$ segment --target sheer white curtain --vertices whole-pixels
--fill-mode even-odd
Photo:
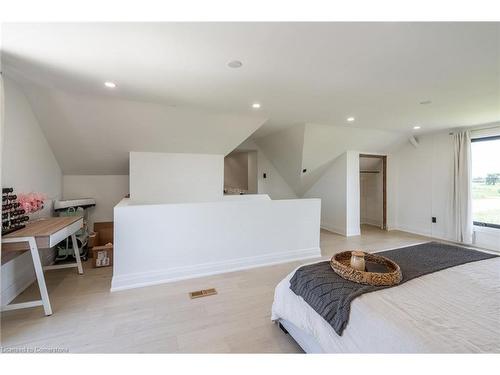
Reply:
[[[453,215],[455,227],[455,235],[457,241],[470,244],[472,240],[473,223],[472,212],[471,178],[472,174],[471,167],[471,141],[470,130],[454,132],[454,160],[453,183]]]

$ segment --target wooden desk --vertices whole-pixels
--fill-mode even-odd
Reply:
[[[1,307],[1,311],[6,311],[43,305],[44,309],[46,315],[51,315],[52,311],[44,277],[43,270],[47,270],[63,268],[76,267],[79,274],[83,274],[83,270],[75,233],[83,226],[83,217],[56,217],[43,219],[29,223],[22,229],[6,235],[2,237],[2,252],[17,251],[23,251],[30,250],[40,291],[41,299],[22,303],[8,304]],[[76,260],[75,263],[42,267],[38,251],[39,248],[50,248],[56,245],[67,237],[71,237]]]

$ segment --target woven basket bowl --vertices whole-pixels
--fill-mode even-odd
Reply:
[[[365,262],[377,263],[385,266],[388,270],[388,272],[383,273],[359,271],[350,266],[351,251],[346,251],[334,255],[331,259],[330,263],[331,267],[338,275],[347,280],[362,284],[377,286],[392,286],[400,283],[402,279],[402,274],[400,268],[396,263],[385,257],[374,254],[365,253]]]

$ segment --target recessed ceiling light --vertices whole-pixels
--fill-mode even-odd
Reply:
[[[413,127],[414,130],[418,130],[421,129],[421,126],[417,126],[419,125]]]
[[[116,84],[115,83],[110,81],[107,81],[103,84],[108,88],[115,88],[116,86]]]
[[[252,106],[252,108],[257,109],[258,109],[262,106],[258,103],[253,103]]]
[[[234,61],[230,61],[227,65],[229,66],[227,67],[234,68],[239,68],[243,66],[241,65],[243,65],[241,61],[237,60],[232,60]]]
[[[349,122],[354,122],[355,120],[355,118],[353,117],[348,117],[347,120]]]

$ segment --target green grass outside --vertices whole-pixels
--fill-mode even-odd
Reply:
[[[492,185],[487,185],[483,183],[474,183],[473,181],[472,186],[473,208],[473,220],[486,223],[500,224],[500,184]]]
[[[500,184],[492,185],[487,185],[483,183],[474,183],[473,181],[472,186],[472,199],[477,199],[500,198]]]
[[[492,209],[494,210],[483,211],[474,213],[473,217],[474,221],[482,222],[485,223],[496,224],[500,225],[500,209]]]

